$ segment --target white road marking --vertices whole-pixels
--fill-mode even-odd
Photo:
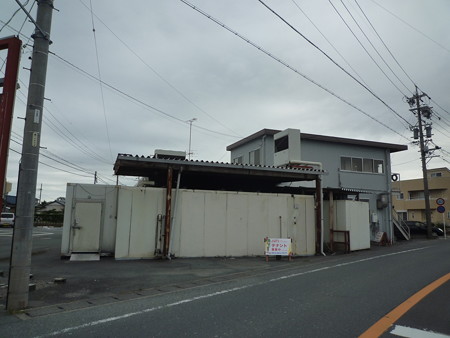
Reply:
[[[36,338],[61,335],[67,333],[77,330],[98,325],[123,319],[159,310],[197,301],[197,300],[209,298],[237,291],[286,279],[330,269],[349,265],[396,255],[422,250],[423,250],[429,247],[422,247],[420,248],[413,249],[387,254],[381,255],[340,264],[333,265],[307,271],[298,273],[291,274],[266,281],[258,283],[244,285],[240,287],[237,287],[220,291],[182,300],[180,301],[146,309],[140,311],[132,312],[121,315],[98,320],[52,332],[41,336],[37,336]]]
[[[33,232],[33,237],[36,237],[49,235],[49,236],[54,234],[55,233],[45,232]],[[0,232],[0,237],[12,237],[13,233],[11,232]]]
[[[390,333],[394,335],[402,337],[417,338],[446,338],[450,337],[450,336],[443,334],[432,332],[434,331],[421,330],[409,327],[396,325],[392,331]]]

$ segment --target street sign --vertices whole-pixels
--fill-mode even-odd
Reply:
[[[445,200],[442,198],[437,198],[436,200],[436,204],[440,206],[444,205],[445,204]]]
[[[440,213],[444,213],[445,211],[445,207],[443,205],[439,205],[436,210]]]

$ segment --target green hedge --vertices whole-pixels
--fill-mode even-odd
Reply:
[[[35,226],[43,226],[47,225],[52,226],[62,226],[64,217],[64,212],[62,211],[58,211],[52,210],[50,211],[46,211],[40,212],[35,214],[34,218],[34,222]]]

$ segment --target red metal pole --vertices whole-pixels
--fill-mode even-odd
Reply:
[[[167,176],[166,199],[166,213],[164,233],[164,239],[163,256],[165,257],[169,255],[170,237],[171,236],[170,229],[171,217],[172,209],[171,211],[172,199],[172,185],[173,171],[172,166],[168,168]]]
[[[3,88],[3,92],[0,96],[0,183],[1,189],[0,210],[3,210],[3,195],[6,176],[7,161],[12,120],[15,98],[16,89],[18,78],[18,74],[20,59],[21,40],[15,37],[0,40],[0,50],[8,49]]]

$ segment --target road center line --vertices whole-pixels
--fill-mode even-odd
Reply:
[[[285,279],[292,278],[325,270],[335,268],[377,259],[426,249],[427,247],[422,247],[420,248],[412,249],[366,258],[349,262],[332,265],[303,272],[291,274],[279,277],[262,282],[253,284],[249,284],[238,287],[223,290],[195,297],[189,298],[175,302],[134,312],[127,313],[122,315],[110,317],[104,319],[98,320],[52,332],[38,337],[42,337],[55,336],[71,332],[77,330],[127,318],[159,310],[193,302],[198,300],[205,299],[257,286],[279,281]]]
[[[450,272],[430,284],[416,293],[383,317],[360,336],[362,338],[379,337],[386,331],[401,317],[414,306],[429,294],[443,284],[450,280]]]

